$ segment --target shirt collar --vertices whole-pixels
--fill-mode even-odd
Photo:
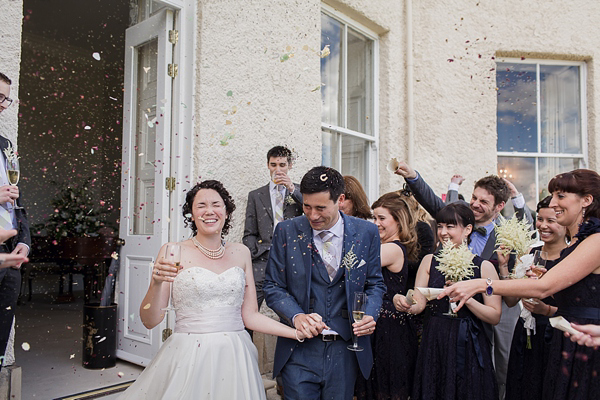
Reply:
[[[331,228],[327,229],[326,230],[329,231],[335,235],[333,236],[339,237],[343,237],[344,230],[344,226],[343,217],[341,213],[339,215],[338,221]],[[319,234],[325,230],[316,230],[313,229],[313,237],[318,235]]]
[[[274,192],[276,189],[277,185],[271,180],[269,182],[269,190],[270,192]],[[282,185],[281,184],[280,192],[285,190],[285,187]]]

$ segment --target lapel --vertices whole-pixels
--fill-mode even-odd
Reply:
[[[342,256],[342,261],[348,252],[350,252],[355,241],[356,232],[354,224],[351,219],[343,213],[340,213],[344,221],[344,238]],[[346,270],[344,266],[341,265],[341,259],[340,262],[340,268],[344,268],[343,273],[346,274],[345,278],[346,296],[347,304],[351,304],[350,301],[350,296],[352,291],[350,286],[351,282],[351,270]]]
[[[268,184],[264,186],[258,191],[259,198],[270,219],[272,224],[274,222],[273,217],[273,210],[272,208],[270,195],[269,188],[269,184]]]
[[[491,232],[485,245],[484,248],[481,253],[481,257],[485,260],[489,260],[494,254],[495,247],[496,243],[496,234],[495,227]]]
[[[313,233],[307,218],[306,216],[299,217],[299,224],[298,229],[299,235],[299,245],[302,255],[304,271],[305,275],[306,287],[305,299],[307,299],[306,310],[308,310],[308,299],[310,299],[311,283],[311,276],[313,264],[313,259],[312,257],[313,253],[316,249],[313,240]]]

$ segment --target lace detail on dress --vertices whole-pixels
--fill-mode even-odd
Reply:
[[[577,238],[581,241],[593,234],[600,232],[600,218],[592,217],[587,220],[580,225],[578,232],[575,236]]]
[[[173,283],[172,293],[173,299],[173,305],[176,310],[200,312],[203,310],[226,306],[241,307],[243,301],[245,289],[245,271],[241,268],[236,266],[230,268],[219,274],[217,274],[207,269],[200,267],[193,267],[187,268],[181,271]]]

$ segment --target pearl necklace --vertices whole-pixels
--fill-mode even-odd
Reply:
[[[205,247],[194,237],[192,237],[192,241],[193,243],[204,255],[210,259],[219,259],[223,257],[225,252],[225,247],[222,241],[218,249],[214,250],[209,249]]]

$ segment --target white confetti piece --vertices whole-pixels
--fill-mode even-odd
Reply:
[[[146,304],[143,308],[145,310],[149,309],[151,307],[151,303]]]
[[[118,372],[118,374],[117,374],[120,378],[124,376],[125,374],[122,372]]]
[[[96,52],[95,51],[92,55],[93,58],[98,61],[102,59],[101,58],[100,53]]]
[[[24,351],[28,351],[30,350],[30,346],[29,343],[25,342],[23,342],[21,346]]]
[[[97,343],[100,343],[104,341],[105,339],[106,341],[106,337],[101,337],[103,338],[99,339]]]
[[[75,358],[75,354],[71,354],[70,357],[70,359],[74,359]]]
[[[152,67],[143,67],[145,73],[148,73],[151,68]]]
[[[83,128],[86,130],[91,130],[92,128],[88,125],[87,125]]]

